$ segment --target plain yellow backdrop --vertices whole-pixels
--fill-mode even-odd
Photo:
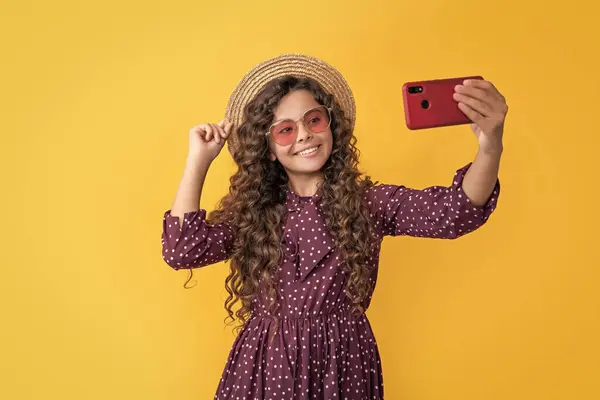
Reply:
[[[477,143],[467,126],[412,132],[404,126],[400,87],[405,81],[480,74],[497,85],[510,105],[500,179],[503,189],[497,211],[482,230],[456,241],[386,238],[381,258],[380,277],[369,315],[381,350],[387,398],[413,400],[600,399],[600,309],[598,165],[600,103],[598,6],[596,2],[482,1],[253,1],[101,1],[11,1],[0,5],[1,176],[2,180],[0,394],[1,399],[212,399],[234,337],[223,323],[224,280],[228,266],[221,263],[195,272],[196,288],[183,289],[187,272],[174,272],[161,259],[160,238],[163,212],[170,207],[183,170],[189,128],[198,123],[220,121],[229,95],[243,74],[256,63],[283,52],[301,52],[320,57],[338,68],[350,83],[357,101],[357,126],[362,170],[379,181],[418,187],[450,183],[455,170],[473,159]],[[210,210],[227,190],[235,166],[225,150],[211,168],[201,205]]]

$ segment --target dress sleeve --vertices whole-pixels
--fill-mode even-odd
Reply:
[[[462,190],[462,182],[471,163],[457,171],[450,186],[433,186],[419,190],[396,185],[384,184],[374,186],[369,192],[368,201],[372,216],[375,220],[375,229],[383,236],[406,236],[454,239],[471,232],[484,225],[495,209],[500,191],[500,185],[498,180],[486,205],[480,206],[473,205]]]
[[[185,213],[181,227],[177,216],[171,216],[171,210],[164,212],[162,236],[162,256],[166,263],[175,270],[201,267],[226,260],[230,257],[233,243],[233,235],[231,229],[225,224],[210,225],[206,220],[206,210],[201,210]]]

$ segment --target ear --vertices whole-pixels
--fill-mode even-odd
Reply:
[[[277,159],[276,156],[272,150],[269,150],[269,158],[271,161],[275,161]]]

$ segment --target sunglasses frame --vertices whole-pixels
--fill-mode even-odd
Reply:
[[[309,128],[304,125],[304,119],[307,114],[317,109],[322,108],[326,109],[328,114],[329,122],[327,126],[324,130],[316,133],[317,134],[323,132],[331,126],[332,120],[332,108],[324,105],[320,105],[312,108],[306,111],[299,120],[284,119],[277,121],[270,125],[268,131],[264,133],[267,137],[271,134],[270,130],[276,125],[284,121],[290,121],[295,123],[296,127],[296,136],[293,142],[287,145],[282,145],[278,143],[275,139],[273,139],[278,145],[283,146],[289,146],[295,143],[297,139],[299,128],[299,122],[302,122],[306,130],[313,133]]]

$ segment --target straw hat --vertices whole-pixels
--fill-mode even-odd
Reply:
[[[233,123],[233,130],[228,140],[228,145],[231,153],[235,147],[237,140],[237,128],[242,124],[244,108],[271,80],[288,75],[311,78],[315,80],[328,92],[333,95],[347,117],[351,122],[351,128],[354,127],[356,115],[355,102],[352,92],[347,82],[337,70],[325,62],[312,56],[294,53],[287,53],[266,60],[254,66],[240,81],[231,95],[224,116]]]

